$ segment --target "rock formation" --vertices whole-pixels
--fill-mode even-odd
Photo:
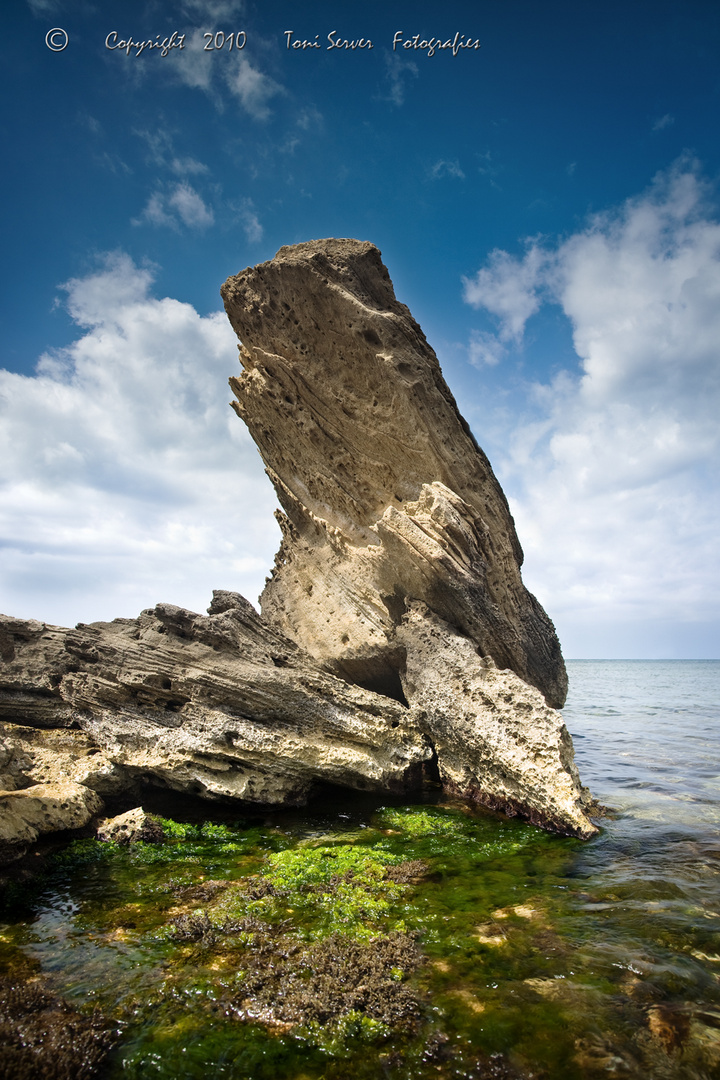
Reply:
[[[282,248],[274,259],[229,279],[221,290],[228,316],[241,341],[242,377],[231,380],[237,410],[258,446],[285,513],[279,518],[284,537],[272,576],[261,598],[262,614],[335,672],[373,689],[398,683],[403,661],[393,634],[403,618],[407,596],[419,600],[474,641],[479,651],[541,690],[551,706],[561,707],[567,693],[567,677],[553,624],[521,581],[522,553],[505,496],[443,379],[437,358],[407,308],[396,300],[389,276],[374,245],[350,240],[326,240]]]
[[[553,708],[564,704],[568,681],[553,624],[521,580],[522,553],[505,496],[445,383],[436,356],[407,308],[396,300],[390,278],[374,245],[352,240],[324,240],[281,248],[274,259],[229,279],[221,291],[230,320],[240,339],[241,378],[231,379],[236,408],[258,446],[284,512],[278,515],[284,539],[261,599],[262,615],[340,677],[407,704],[437,753],[440,777],[447,787],[492,806],[520,812],[562,831],[590,834],[569,735]]]
[[[217,590],[206,617],[163,603],[135,618],[66,629],[0,616],[0,640],[5,658],[0,675],[0,738],[4,744],[0,797],[17,805],[30,784],[81,785],[103,795],[117,795],[146,780],[208,798],[232,798],[263,805],[301,805],[315,786],[325,783],[361,790],[408,792],[420,785],[423,763],[432,757],[432,750],[404,707],[324,672],[292,642],[267,625],[241,595]],[[76,817],[63,824],[57,814],[46,830],[77,827]]]
[[[250,428],[281,501],[282,544],[261,600],[262,617],[237,593],[217,591],[205,617],[165,603],[130,618],[66,629],[0,616],[0,847],[17,852],[39,832],[76,827],[101,809],[101,796],[127,793],[148,780],[198,795],[269,805],[303,803],[318,784],[409,795],[428,776],[438,777],[448,791],[568,834],[592,836],[588,793],[580,786],[568,733],[554,707],[563,704],[568,680],[551,620],[521,583],[522,554],[505,497],[442,377],[437,359],[406,307],[398,302],[376,247],[352,240],[326,240],[281,249],[276,258],[228,280],[222,290],[229,317],[240,338],[244,373],[232,381],[236,410]]]

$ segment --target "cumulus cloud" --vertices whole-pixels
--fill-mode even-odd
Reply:
[[[480,269],[473,279],[463,278],[464,298],[472,306],[485,308],[498,318],[500,325],[499,337],[502,342],[512,340],[519,342],[522,338],[527,320],[540,309],[538,289],[544,278],[547,256],[536,244],[532,244],[524,258],[518,259],[501,250],[493,250],[488,258],[488,265]]]
[[[561,372],[550,382],[529,387],[524,422],[507,427],[494,459],[511,498],[528,562],[526,578],[574,640],[593,640],[592,625],[621,627],[648,619],[664,624],[668,641],[677,639],[683,626],[719,624],[720,590],[714,562],[720,518],[718,491],[720,388],[720,226],[708,201],[708,190],[691,162],[683,161],[656,179],[649,190],[614,210],[594,217],[585,228],[554,246],[531,245],[522,259],[497,250],[465,288],[466,301],[491,312],[498,319],[497,347],[520,346],[526,321],[545,303],[558,304],[571,325],[579,369]],[[481,346],[492,353],[492,342],[483,340]]]
[[[140,224],[144,221],[157,226],[165,226],[177,229],[181,224],[194,229],[207,228],[215,222],[212,208],[208,206],[198,192],[188,182],[184,181],[173,185],[167,190],[154,192],[149,198],[140,218],[134,220],[133,224]]]
[[[45,353],[31,378],[0,370],[0,482],[2,486],[0,521],[4,550],[0,568],[0,611],[64,624],[134,614],[162,599],[204,611],[214,587],[232,588],[255,601],[276,544],[277,532],[272,516],[274,497],[248,433],[229,407],[228,376],[237,371],[236,339],[223,312],[201,317],[190,304],[151,295],[152,273],[118,252],[107,257],[98,271],[66,283],[67,308],[78,326],[78,337],[69,347]]]

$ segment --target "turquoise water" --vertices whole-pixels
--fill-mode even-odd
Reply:
[[[574,738],[580,774],[598,799],[617,811],[590,843],[554,837],[531,826],[451,803],[383,807],[361,798],[239,821],[228,814],[211,829],[192,822],[172,843],[120,850],[84,841],[57,863],[53,877],[0,921],[0,963],[9,973],[41,974],[45,985],[83,1010],[97,1004],[119,1034],[103,1073],[110,1080],[217,1077],[307,1080],[517,1077],[568,1080],[613,1076],[678,1080],[712,1080],[720,1076],[720,662],[569,662],[571,689],[564,716]]]

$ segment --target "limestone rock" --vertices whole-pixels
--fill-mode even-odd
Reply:
[[[0,786],[5,790],[22,789],[38,783],[49,784],[70,782],[87,785],[104,797],[128,792],[127,778],[116,768],[114,763],[84,731],[66,728],[50,729],[45,724],[39,729],[0,721]],[[56,699],[60,722],[64,723],[65,715],[64,704]],[[45,719],[49,718],[49,709],[45,703]],[[2,764],[3,758],[2,747],[4,747],[6,764]]]
[[[444,381],[438,360],[408,309],[396,300],[389,274],[373,244],[349,240],[323,240],[281,248],[274,259],[229,279],[221,290],[229,318],[241,341],[242,377],[231,380],[236,408],[257,444],[286,515],[280,519],[285,538],[261,601],[263,615],[331,668],[365,684],[396,678],[403,661],[393,639],[408,597],[418,599],[470,637],[481,652],[541,690],[553,707],[564,704],[567,675],[552,623],[521,581],[522,553],[505,496]]]
[[[14,854],[22,855],[27,845],[36,841],[41,834],[84,827],[102,808],[103,804],[97,793],[82,785],[69,781],[53,784],[36,784],[26,788],[9,792],[0,790],[0,853],[5,861]]]
[[[408,310],[398,302],[376,247],[355,241],[333,240],[282,248],[274,260],[228,280],[223,291],[228,313],[241,338],[244,374],[235,381],[236,409],[249,426],[282,502],[282,546],[262,598],[263,618],[237,593],[217,591],[206,616],[162,603],[134,618],[62,628],[0,615],[0,808],[11,848],[46,829],[75,827],[100,808],[100,795],[137,791],[148,781],[208,798],[232,798],[263,805],[301,805],[319,784],[410,795],[434,769],[447,789],[562,832],[588,837],[594,831],[562,718],[549,706],[563,703],[567,680],[553,624],[520,580],[522,554],[505,497],[444,382],[435,356]]]
[[[420,729],[428,735],[436,751],[439,774],[446,790],[512,816],[518,813],[537,824],[563,833],[588,837],[596,831],[585,815],[586,793],[579,781],[571,740],[560,714],[547,705],[541,693],[508,670],[499,670],[491,657],[479,658],[472,641],[432,613],[420,602],[413,603],[396,636],[405,648],[407,659],[403,682]]]
[[[128,844],[140,841],[152,843],[159,843],[165,838],[162,826],[153,816],[146,813],[142,807],[137,807],[122,814],[102,820],[98,825],[96,835],[97,839],[103,842],[113,842],[119,844]]]
[[[241,341],[242,376],[230,380],[236,399],[233,404],[258,446],[284,512],[278,516],[284,538],[260,601],[264,617],[318,660],[328,671],[409,705],[412,719],[433,744],[444,784],[485,804],[527,816],[549,827],[587,837],[596,831],[587,816],[588,796],[579,783],[569,734],[553,708],[563,705],[568,681],[553,624],[521,580],[522,553],[505,496],[445,383],[436,357],[408,309],[396,300],[388,273],[374,245],[352,240],[322,240],[281,248],[274,259],[229,278],[221,290],[228,316]]]
[[[327,674],[293,643],[267,625],[239,594],[217,591],[207,617],[164,603],[134,619],[122,619],[67,629],[0,618],[0,624],[12,641],[13,657],[0,667],[0,714],[6,718],[4,738],[36,768],[81,778],[87,786],[110,792],[148,778],[173,789],[212,798],[227,797],[263,804],[302,804],[315,786],[323,782],[361,790],[406,791],[418,785],[423,764],[433,753],[425,737],[412,726],[407,708]],[[63,758],[58,747],[59,738],[75,741],[75,757]],[[38,707],[37,730],[21,739],[16,733],[34,724],[33,703]],[[69,724],[80,730],[49,731],[55,708],[60,729]],[[22,700],[21,725],[11,725],[17,700]]]

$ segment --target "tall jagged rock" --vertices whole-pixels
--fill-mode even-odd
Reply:
[[[255,440],[284,510],[278,516],[284,538],[260,602],[264,617],[339,677],[403,702],[436,748],[440,776],[449,788],[510,812],[520,812],[559,830],[589,836],[594,830],[586,815],[587,797],[577,778],[569,734],[552,708],[564,704],[568,681],[553,624],[521,580],[522,553],[505,496],[442,376],[438,360],[406,306],[398,302],[378,249],[368,242],[332,238],[281,248],[274,259],[229,278],[221,290],[228,316],[240,340],[241,377],[229,380],[237,400],[232,404]],[[514,706],[497,708],[509,696]]]
[[[480,651],[540,690],[555,708],[564,704],[568,681],[553,624],[521,580],[522,553],[505,496],[442,376],[438,360],[408,309],[396,300],[391,281],[376,246],[351,240],[324,240],[281,248],[274,259],[229,279],[221,289],[228,316],[241,341],[242,377],[231,380],[236,409],[256,441],[285,513],[280,519],[284,540],[261,600],[263,614],[329,667],[364,685],[396,684],[403,660],[394,638],[408,597],[419,599],[474,641]]]

